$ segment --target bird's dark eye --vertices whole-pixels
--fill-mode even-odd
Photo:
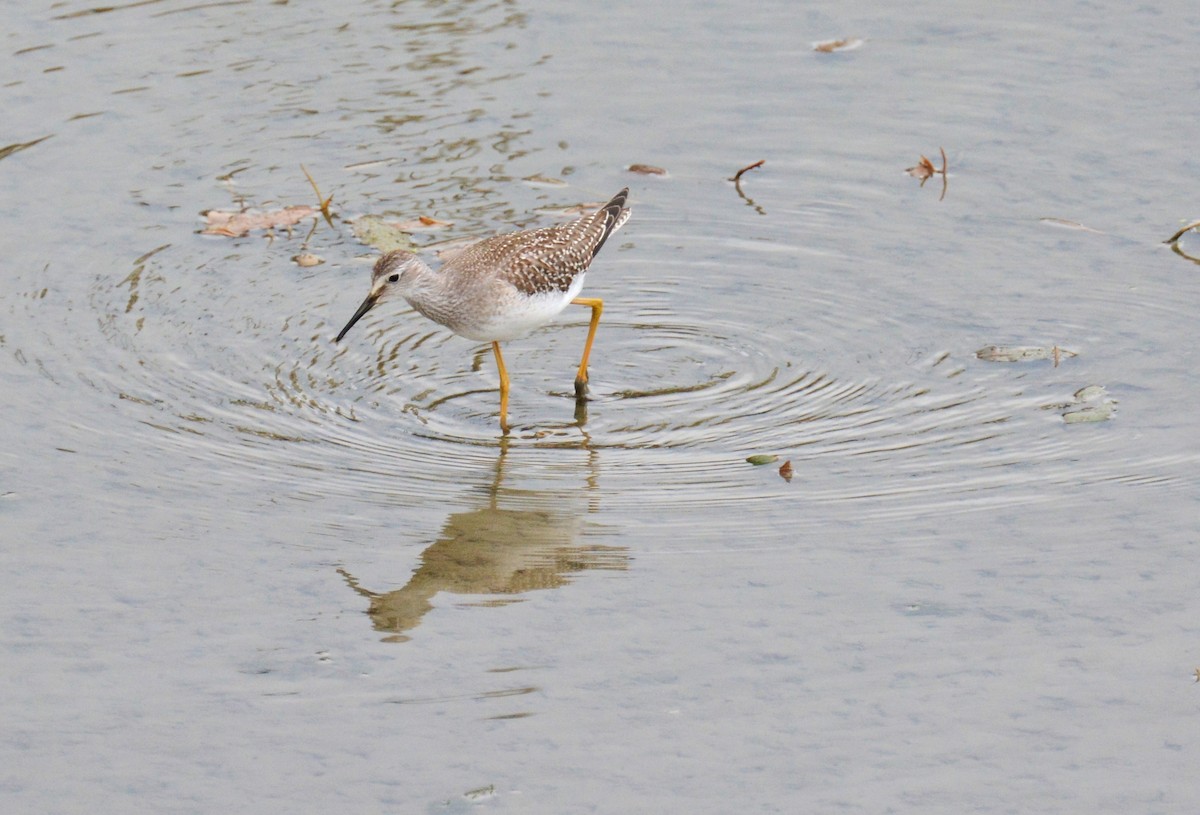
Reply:
[[[388,277],[388,281],[393,283],[398,282],[400,275],[397,273],[393,273]]]

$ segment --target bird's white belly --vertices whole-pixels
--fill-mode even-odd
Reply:
[[[514,289],[509,289],[502,301],[494,303],[494,307],[485,314],[481,314],[469,324],[455,327],[455,332],[469,339],[479,341],[505,341],[519,338],[552,321],[582,291],[585,274],[575,278],[567,292],[555,291],[530,295],[521,294]]]

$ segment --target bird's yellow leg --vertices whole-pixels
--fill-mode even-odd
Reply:
[[[590,307],[592,311],[591,319],[585,347],[575,381],[575,387],[577,402],[586,399],[588,377],[587,372],[590,353],[603,309],[603,299],[578,297],[570,301],[574,304]]]
[[[500,378],[500,409],[499,416],[502,433],[507,434],[509,430],[507,419],[507,410],[510,382],[502,356],[499,341],[492,341],[493,348]]]

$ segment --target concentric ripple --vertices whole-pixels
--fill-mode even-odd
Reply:
[[[1077,379],[1084,356],[1068,365],[997,366],[974,358],[975,342],[929,347],[918,301],[896,282],[860,270],[834,246],[803,250],[778,237],[740,240],[738,254],[753,271],[730,275],[727,247],[709,234],[686,240],[672,233],[680,224],[647,221],[655,244],[678,243],[677,256],[626,254],[642,239],[608,249],[588,278],[588,292],[607,300],[592,360],[590,402],[576,405],[572,381],[586,332],[586,309],[568,309],[557,323],[504,347],[513,386],[508,412],[514,431],[503,439],[498,428],[498,377],[490,348],[455,336],[397,303],[374,310],[338,345],[331,339],[360,301],[369,275],[366,262],[301,269],[288,261],[295,245],[241,241],[223,246],[204,239],[146,246],[127,269],[79,269],[85,295],[52,299],[35,289],[9,303],[25,330],[18,353],[27,367],[61,385],[80,381],[106,406],[148,428],[159,440],[215,474],[302,484],[301,494],[387,502],[460,498],[464,483],[489,484],[500,462],[559,493],[585,483],[602,492],[607,507],[693,506],[698,524],[715,508],[789,499],[850,508],[856,516],[958,511],[1046,500],[1048,485],[1077,486],[1113,480],[1160,485],[1177,483],[1192,454],[1128,457],[1111,426],[1066,428],[1050,406],[1089,382]],[[745,463],[751,453],[792,461],[793,479]],[[95,436],[123,432],[121,423],[76,418]],[[325,256],[353,258],[360,250],[335,238]],[[838,215],[834,207],[795,213],[822,222]]]
[[[1073,389],[1062,374],[1026,380],[1024,371],[1003,380],[965,349],[912,352],[859,362],[840,354],[862,326],[839,327],[826,313],[851,290],[810,293],[816,317],[799,328],[786,318],[764,326],[739,311],[739,304],[760,302],[773,292],[770,282],[750,280],[710,301],[694,283],[699,263],[682,272],[664,265],[610,296],[592,363],[591,402],[577,407],[571,382],[586,330],[585,310],[567,311],[559,323],[505,347],[513,384],[509,413],[514,432],[502,440],[497,423],[498,379],[490,348],[454,336],[401,305],[374,311],[339,345],[330,338],[358,302],[367,267],[310,271],[277,262],[251,274],[245,252],[188,266],[187,253],[166,245],[137,259],[129,275],[95,274],[85,308],[100,315],[98,341],[79,323],[73,340],[48,330],[41,364],[59,380],[72,368],[89,372],[82,380],[192,459],[264,479],[294,480],[296,472],[322,473],[303,492],[391,502],[412,497],[453,500],[467,482],[489,478],[500,458],[518,459],[549,484],[603,484],[608,507],[742,505],[797,494],[821,504],[870,506],[873,513],[942,511],[1040,500],[1047,480],[1066,484],[1117,478],[1172,479],[1178,461],[1140,462],[1116,467],[1102,455],[1104,429],[1092,434],[1090,463],[1080,467],[1080,433],[1068,433],[1041,405]],[[754,452],[790,458],[797,476],[791,485],[769,468],[752,468],[743,459]]]

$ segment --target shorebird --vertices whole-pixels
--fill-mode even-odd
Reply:
[[[369,294],[334,341],[338,343],[365,314],[382,301],[400,296],[421,314],[464,338],[492,344],[500,379],[500,422],[502,433],[508,433],[507,409],[510,383],[499,342],[520,338],[551,321],[571,303],[591,308],[591,319],[583,354],[575,380],[576,402],[586,401],[589,356],[603,308],[602,299],[579,297],[588,267],[607,239],[630,218],[630,209],[625,206],[628,195],[626,187],[600,209],[565,224],[495,236],[471,244],[434,271],[414,253],[398,249],[382,255],[374,266]]]

